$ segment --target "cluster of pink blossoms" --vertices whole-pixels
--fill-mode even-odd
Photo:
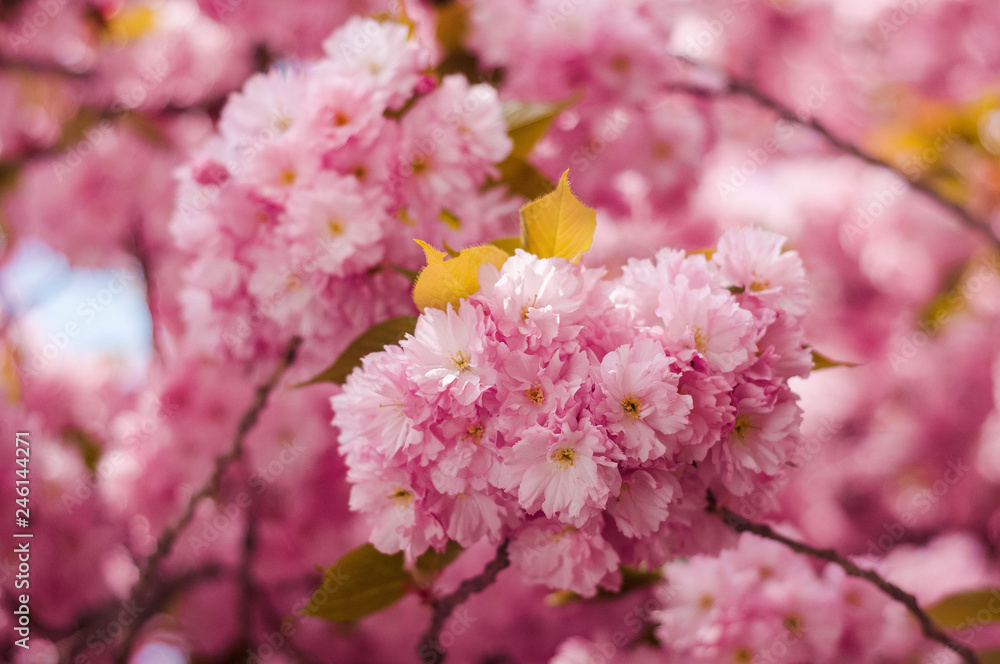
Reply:
[[[959,663],[958,655],[923,637],[918,624],[902,605],[893,601],[865,580],[847,576],[841,568],[831,564],[821,567],[779,543],[744,533],[735,546],[715,556],[699,555],[666,565],[664,582],[657,587],[654,601],[663,607],[649,612],[661,649],[617,647],[606,629],[565,641],[549,664],[663,664],[667,662],[786,664],[818,664],[838,662],[893,664],[907,662]],[[997,576],[982,545],[966,534],[951,534],[936,538],[921,549],[905,546],[887,556],[877,568],[883,575],[915,592],[926,607],[951,594],[987,586]],[[962,641],[990,629],[971,623],[957,633]]]
[[[412,336],[367,357],[332,401],[352,484],[351,507],[371,516],[372,542],[383,552],[405,551],[410,558],[454,540],[465,547],[485,538],[496,543],[509,536],[512,561],[527,580],[591,596],[599,587],[617,587],[620,563],[656,566],[670,558],[671,514],[683,497],[699,502],[708,486],[722,496],[745,493],[781,468],[798,441],[799,410],[786,379],[809,372],[811,364],[800,321],[807,304],[805,275],[797,254],[781,251],[782,237],[759,229],[728,231],[712,255],[663,249],[651,260],[631,260],[619,278],[606,281],[604,270],[584,267],[559,258],[541,259],[520,249],[499,268],[480,266],[478,291],[453,310],[425,309]],[[700,518],[687,509],[683,521]]]
[[[324,43],[325,58],[311,65],[283,67],[249,79],[242,92],[233,96],[222,113],[218,133],[183,174],[173,230],[180,247],[193,255],[182,299],[193,337],[245,359],[283,347],[294,334],[306,338],[304,366],[314,369],[375,320],[412,311],[406,278],[390,270],[390,266],[418,267],[421,252],[405,238],[416,232],[434,242],[469,243],[498,233],[501,219],[513,210],[501,187],[477,194],[512,147],[495,90],[488,85],[471,85],[458,74],[439,80],[428,74],[437,56],[436,46],[421,40],[400,23],[353,18]]]

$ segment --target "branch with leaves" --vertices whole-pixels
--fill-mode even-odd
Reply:
[[[941,629],[920,605],[914,596],[888,581],[873,570],[862,568],[832,549],[819,549],[797,541],[776,532],[770,526],[753,522],[718,504],[710,490],[707,495],[707,511],[718,516],[734,531],[738,533],[748,532],[782,544],[794,551],[840,566],[848,575],[866,580],[878,588],[887,595],[904,606],[919,622],[922,632],[927,638],[942,644],[959,655],[967,664],[980,664],[979,658],[971,648],[958,642]]]
[[[760,89],[753,81],[737,78],[727,73],[709,72],[722,80],[721,85],[713,87],[698,84],[676,83],[669,86],[668,90],[705,98],[719,98],[733,96],[741,96],[752,100],[759,105],[772,111],[788,122],[810,129],[836,149],[868,164],[888,171],[896,175],[912,189],[931,199],[954,215],[962,224],[981,235],[996,247],[1000,249],[1000,239],[994,233],[987,222],[978,218],[963,206],[945,197],[924,180],[911,178],[890,162],[869,152],[855,143],[841,136],[816,117],[804,117],[795,112],[790,106]],[[701,71],[708,70],[704,65],[683,56],[675,56],[678,61]]]

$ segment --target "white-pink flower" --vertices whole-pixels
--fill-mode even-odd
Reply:
[[[604,507],[609,497],[618,493],[621,480],[616,462],[609,456],[610,441],[594,425],[584,421],[573,427],[564,422],[558,431],[538,425],[525,430],[513,447],[501,451],[504,464],[500,467],[497,483],[500,488],[515,494],[527,514],[533,514],[541,510],[547,517],[560,519],[568,523],[580,525]]]
[[[679,374],[675,372],[672,362],[658,342],[643,337],[632,344],[621,347],[605,356],[594,375],[600,397],[594,411],[610,432],[619,436],[619,441],[627,456],[643,462],[675,452],[667,446],[674,446],[669,437],[687,425],[687,417],[692,405],[692,397],[679,394],[677,389]]]

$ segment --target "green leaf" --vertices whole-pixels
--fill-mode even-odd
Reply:
[[[855,367],[859,365],[855,363],[843,362],[831,359],[814,350],[812,352],[812,359],[813,363],[812,370],[815,371],[828,368],[839,367]]]
[[[95,472],[102,453],[101,446],[94,437],[84,430],[75,426],[67,426],[61,431],[63,440],[78,449],[85,464],[89,471]]]
[[[576,262],[584,252],[590,248],[596,228],[596,211],[580,202],[571,191],[566,170],[554,191],[525,205],[520,212],[523,243],[527,250],[541,258],[562,257]]]
[[[298,387],[327,382],[338,384],[343,384],[351,372],[360,365],[362,358],[369,354],[383,350],[385,346],[396,344],[415,329],[417,316],[400,316],[374,325],[355,339],[351,343],[332,365],[308,381],[295,385]]]
[[[396,264],[387,264],[388,268],[407,278],[412,283],[414,284],[420,272],[412,270]]]
[[[443,552],[439,552],[432,548],[429,549],[423,554],[417,558],[415,565],[416,570],[421,574],[427,576],[432,576],[444,569],[456,559],[461,554],[464,549],[455,541],[449,540],[445,549]]]
[[[931,618],[944,627],[964,627],[972,623],[981,624],[1000,621],[1000,588],[989,588],[980,590],[955,594],[945,598],[927,609],[927,613]]]
[[[303,611],[303,615],[319,617],[332,622],[351,622],[389,607],[403,597],[412,586],[413,581],[409,572],[405,569],[403,551],[390,556],[378,551],[370,542],[346,554],[333,566],[325,569],[323,582]]]

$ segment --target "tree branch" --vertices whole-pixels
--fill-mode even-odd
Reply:
[[[838,135],[824,123],[815,117],[801,117],[786,104],[764,92],[751,81],[736,78],[723,72],[724,84],[718,88],[680,83],[668,85],[668,90],[705,98],[717,98],[727,96],[743,96],[774,112],[787,121],[807,128],[818,134],[831,146],[871,165],[890,171],[908,184],[910,188],[926,196],[955,215],[962,224],[982,235],[994,246],[1000,248],[1000,239],[992,231],[987,222],[978,218],[963,206],[944,197],[923,180],[910,178],[892,163],[869,152],[849,140]],[[704,66],[683,56],[676,56],[682,61],[700,70],[707,70]]]
[[[216,458],[213,473],[199,491],[192,496],[181,516],[173,526],[167,528],[158,539],[156,548],[147,560],[140,573],[139,579],[133,587],[129,599],[141,604],[154,589],[160,565],[169,556],[178,537],[193,520],[197,506],[203,499],[219,491],[224,475],[231,464],[242,456],[244,439],[255,425],[261,413],[267,405],[268,398],[282,376],[294,361],[302,341],[301,337],[293,337],[278,365],[266,382],[258,386],[253,402],[240,419],[229,451]],[[137,627],[132,625],[126,633],[125,644],[120,657],[127,658],[130,646],[137,633]]]
[[[919,622],[922,632],[927,638],[942,644],[959,655],[969,664],[980,664],[977,656],[972,649],[954,640],[934,622],[920,606],[916,598],[902,589],[886,580],[873,570],[863,569],[850,560],[842,556],[832,549],[818,549],[779,534],[766,524],[758,524],[734,513],[725,507],[718,505],[713,494],[709,491],[707,497],[707,511],[718,516],[733,530],[738,533],[748,532],[780,543],[795,551],[839,566],[850,576],[864,579],[877,587],[884,593],[904,606]]]
[[[441,647],[438,641],[441,632],[447,619],[457,607],[466,601],[470,595],[481,592],[495,581],[498,573],[510,565],[508,552],[509,538],[500,543],[494,558],[479,575],[462,581],[456,590],[445,596],[431,601],[433,612],[431,623],[419,642],[417,649],[418,658],[427,664],[441,664],[445,659],[446,653]]]

